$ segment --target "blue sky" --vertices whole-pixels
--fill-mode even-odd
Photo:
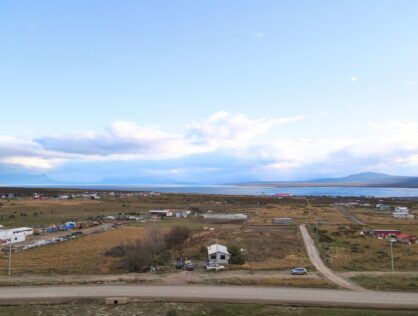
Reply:
[[[0,172],[18,172],[44,174],[61,181],[95,181],[106,178],[162,179],[166,181],[207,182],[213,183],[250,180],[281,180],[343,175],[366,170],[411,175],[418,175],[418,3],[413,1],[97,1],[1,1],[0,6],[0,106],[2,117],[0,128]]]

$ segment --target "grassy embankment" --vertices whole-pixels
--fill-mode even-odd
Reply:
[[[107,316],[114,315],[127,315],[172,316],[196,316],[200,315],[217,316],[246,316],[248,315],[257,316],[320,316],[411,316],[416,315],[416,311],[395,311],[348,309],[324,308],[302,307],[277,306],[273,305],[243,304],[208,303],[204,304],[190,303],[157,303],[143,302],[117,306],[107,306],[102,304],[76,303],[61,305],[46,305],[0,306],[0,316],[5,315],[23,316],[42,315],[48,316],[51,315],[84,315],[88,316],[99,315]]]

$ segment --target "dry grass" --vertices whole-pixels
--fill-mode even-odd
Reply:
[[[332,224],[347,224],[351,223],[340,211],[336,211],[334,207],[326,206],[314,207],[308,203],[305,205],[299,205],[275,204],[271,204],[264,207],[252,210],[256,216],[251,217],[249,223],[254,224],[270,224],[273,217],[289,217],[293,218],[295,224],[320,222]]]
[[[402,225],[418,225],[418,218],[412,219],[405,219],[395,218],[392,216],[392,212],[383,211],[379,211],[374,208],[349,208],[350,212],[360,219],[362,221],[368,225],[395,225],[393,226]],[[413,211],[411,211],[411,214],[417,214]]]
[[[388,291],[397,290],[409,291],[418,292],[418,277],[406,276],[357,276],[357,277],[350,278],[355,282],[366,288],[374,290],[390,290]]]
[[[266,278],[240,278],[237,277],[233,278],[210,278],[204,279],[197,281],[189,282],[192,284],[199,284],[222,285],[246,285],[269,286],[287,286],[296,287],[319,288],[336,288],[336,286],[330,283],[323,279],[317,278],[276,278],[272,277]]]
[[[23,252],[17,253],[13,255],[13,274],[25,273],[46,274],[52,273],[63,274],[99,274],[115,272],[117,264],[117,259],[105,256],[104,253],[113,247],[118,245],[123,242],[143,237],[144,232],[144,228],[136,228],[125,227],[111,231],[100,233],[85,237],[48,246],[31,249]],[[6,274],[7,261],[7,257],[1,257],[0,262],[2,275]]]
[[[322,256],[333,270],[362,271],[387,271],[391,269],[390,253],[390,249],[388,241],[370,237],[361,237],[360,234],[362,227],[351,225],[339,226],[323,225],[319,227],[321,231],[318,235],[320,241],[319,244]],[[418,244],[411,245],[395,243],[393,247],[395,266],[398,271],[418,271]],[[406,232],[410,232],[416,230],[416,226],[405,226],[402,230]]]
[[[303,243],[298,231],[295,226],[282,230],[268,231],[270,226],[268,226],[262,231],[245,226],[227,225],[228,226],[215,227],[215,231],[204,231],[196,232],[192,238],[187,241],[183,248],[179,250],[181,254],[196,258],[197,256],[206,261],[206,252],[205,247],[216,242],[227,245],[233,244],[237,245],[245,250],[246,261],[245,265],[229,266],[228,269],[252,269],[257,270],[288,269],[297,266],[311,266],[305,253]]]

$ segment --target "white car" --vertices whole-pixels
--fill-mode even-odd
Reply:
[[[219,263],[209,262],[206,266],[206,270],[209,271],[213,270],[215,271],[219,271],[224,269],[225,267],[221,265],[217,264]]]

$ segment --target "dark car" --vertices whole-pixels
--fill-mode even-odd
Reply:
[[[184,261],[178,260],[176,262],[176,269],[182,269],[184,265],[183,262]]]
[[[192,262],[189,262],[185,264],[185,268],[187,271],[191,271],[194,270],[194,266]]]

